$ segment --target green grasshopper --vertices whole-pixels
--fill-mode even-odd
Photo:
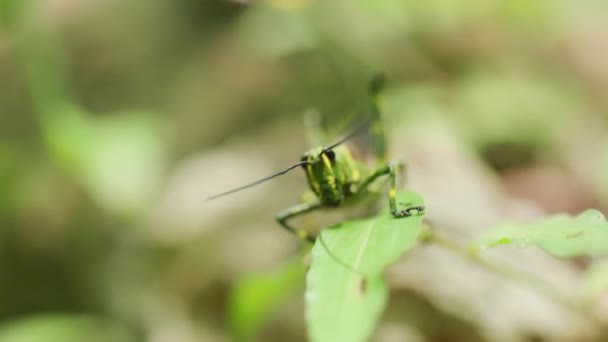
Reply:
[[[338,141],[326,147],[315,147],[304,153],[300,161],[284,169],[269,176],[229,191],[206,198],[209,200],[224,196],[259,184],[286,173],[296,168],[300,167],[305,171],[309,187],[314,194],[313,199],[297,204],[278,213],[275,218],[280,225],[303,240],[314,242],[317,237],[303,229],[298,229],[287,222],[292,218],[318,209],[339,207],[348,201],[363,195],[369,191],[369,186],[382,176],[389,176],[389,189],[388,193],[390,212],[394,218],[401,218],[423,213],[425,209],[424,206],[410,206],[400,210],[397,206],[396,197],[396,179],[398,170],[404,166],[401,162],[386,162],[386,147],[384,131],[381,120],[379,106],[379,95],[384,83],[384,79],[381,75],[373,78],[370,83],[371,105],[371,119]],[[355,161],[349,149],[344,143],[365,127],[369,127],[369,131],[373,142],[373,153],[380,167],[371,170],[361,163]]]

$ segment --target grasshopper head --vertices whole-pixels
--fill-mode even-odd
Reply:
[[[329,148],[324,149],[319,147],[310,150],[303,155],[301,161],[306,162],[302,166],[306,173],[310,188],[319,198],[322,203],[329,205],[337,205],[341,203],[343,199],[343,188],[344,178],[341,172],[341,168],[336,167],[340,159],[339,153],[333,149]]]

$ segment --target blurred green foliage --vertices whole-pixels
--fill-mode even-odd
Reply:
[[[7,342],[76,342],[85,340],[90,341],[127,341],[126,335],[121,331],[104,323],[88,317],[71,316],[58,314],[55,315],[50,314],[43,316],[30,318],[16,322],[5,323],[0,329],[0,341]]]
[[[231,297],[229,305],[229,315],[233,337],[238,341],[246,341],[254,339],[257,332],[269,318],[279,305],[284,298],[296,289],[300,287],[304,279],[304,267],[300,256],[280,268],[266,273],[257,273],[239,280],[235,285],[231,293]]]

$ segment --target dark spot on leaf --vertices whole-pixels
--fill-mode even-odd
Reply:
[[[570,239],[575,238],[582,235],[585,232],[582,230],[577,232],[571,233],[565,236],[566,239]]]
[[[366,277],[363,277],[359,278],[356,284],[356,292],[359,296],[363,296],[365,294],[367,287],[367,279]]]

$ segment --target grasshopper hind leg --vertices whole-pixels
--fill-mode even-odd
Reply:
[[[370,91],[372,99],[371,104],[371,123],[370,132],[373,151],[376,158],[380,163],[385,165],[377,170],[362,183],[362,188],[366,187],[380,176],[389,175],[389,201],[390,211],[393,216],[397,218],[406,217],[423,213],[426,207],[422,206],[408,206],[408,204],[400,204],[407,207],[404,209],[398,209],[396,201],[396,182],[397,172],[401,175],[403,179],[407,178],[405,164],[401,162],[387,162],[387,150],[385,133],[379,103],[379,94],[385,82],[383,75],[379,75],[372,80],[370,87]]]
[[[389,177],[389,201],[390,211],[393,216],[397,218],[413,216],[415,212],[418,216],[424,212],[425,208],[424,206],[408,206],[405,204],[407,207],[404,209],[398,209],[396,199],[397,190],[396,185],[396,175],[399,169],[404,170],[404,163],[396,163],[392,162],[387,165],[388,169]]]
[[[417,214],[417,215],[422,214],[425,210],[425,206],[408,206],[404,209],[398,209],[397,206],[396,196],[397,194],[396,181],[398,169],[403,169],[403,163],[397,162],[391,162],[379,168],[361,183],[360,191],[365,188],[381,176],[389,175],[389,189],[388,193],[389,197],[389,205],[392,216],[397,218],[408,217]]]

